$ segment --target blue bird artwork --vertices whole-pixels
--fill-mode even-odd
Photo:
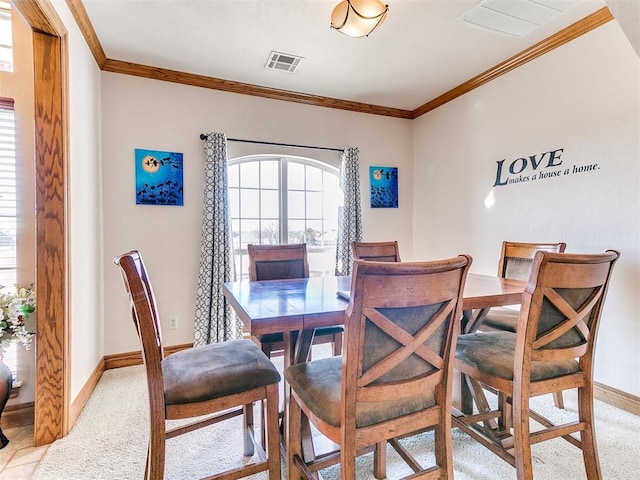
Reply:
[[[372,167],[370,169],[370,189],[371,208],[398,208],[398,171],[397,167]]]
[[[166,205],[183,206],[183,154],[179,153],[139,149],[135,149],[136,179],[136,204],[153,205]]]

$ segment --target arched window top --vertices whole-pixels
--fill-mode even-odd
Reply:
[[[229,165],[240,163],[259,161],[261,159],[286,159],[287,161],[299,163],[322,169],[323,170],[334,173],[335,175],[339,175],[339,168],[323,161],[299,156],[289,155],[265,154],[253,154],[229,159]]]

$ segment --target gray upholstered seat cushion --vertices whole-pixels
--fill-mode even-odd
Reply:
[[[508,380],[513,380],[514,370],[514,355],[516,339],[516,334],[509,332],[484,332],[459,335],[456,350],[456,363],[463,362],[474,367],[482,372]],[[531,381],[544,380],[578,372],[579,368],[577,361],[572,359],[553,362],[531,362]]]
[[[519,310],[497,307],[493,307],[482,322],[482,326],[488,327],[492,329],[501,330],[516,333],[519,316]]]
[[[336,427],[340,426],[341,380],[341,372],[342,356],[338,356],[290,366],[285,373],[285,377],[287,381],[306,406],[318,417],[325,422]],[[356,427],[364,427],[422,410],[435,405],[435,399],[432,392],[425,392],[424,394],[400,400],[373,402],[358,402],[356,416]]]
[[[180,351],[164,358],[161,363],[164,380],[165,401],[167,405],[199,402],[247,391],[259,387],[279,382],[280,376],[276,368],[261,350],[250,340],[234,340]]]

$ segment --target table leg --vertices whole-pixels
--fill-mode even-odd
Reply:
[[[315,330],[305,330],[298,332],[288,332],[284,334],[284,348],[285,362],[284,360],[285,370],[289,365],[306,362],[309,357],[310,350],[313,342]],[[301,420],[301,430],[302,452],[303,459],[308,462],[315,459],[315,454],[312,437],[310,423],[303,413]],[[287,450],[287,443],[289,438],[288,421],[288,407],[291,393],[290,388],[285,381],[285,408],[283,416],[283,423],[284,449]]]

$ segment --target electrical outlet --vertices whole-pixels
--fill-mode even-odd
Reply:
[[[169,329],[177,329],[178,327],[178,317],[175,315],[174,315],[169,318]]]

